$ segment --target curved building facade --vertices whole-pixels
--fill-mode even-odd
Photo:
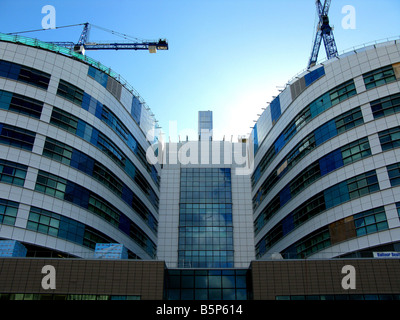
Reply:
[[[269,105],[258,120],[251,134],[255,152],[254,169],[251,179],[254,217],[256,259],[268,259],[277,254],[285,258],[296,258],[372,257],[374,252],[400,250],[400,129],[400,45],[398,41],[390,41],[350,52],[315,66],[294,78]]]
[[[114,73],[97,62],[67,49],[26,38],[2,35],[0,45],[0,239],[12,239],[21,242],[28,250],[27,256],[63,256],[92,258],[96,243],[121,243],[127,248],[129,259],[152,259],[156,258],[160,165],[150,165],[146,159],[146,151],[152,142],[146,139],[147,133],[155,128],[155,121],[149,109],[137,94]]]

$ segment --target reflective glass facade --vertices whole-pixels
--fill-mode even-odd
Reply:
[[[165,288],[165,299],[170,300],[247,300],[249,295],[248,290],[248,275],[249,271],[246,269],[214,269],[210,270],[204,269],[185,270],[179,269],[170,269],[166,271]]]
[[[213,128],[213,115],[212,111],[199,111],[198,114],[198,134],[201,139],[203,133],[206,139],[211,139],[212,132]]]
[[[220,268],[233,267],[233,235],[232,212],[231,177],[231,168],[182,168],[180,182],[179,237],[178,267],[206,268]]]

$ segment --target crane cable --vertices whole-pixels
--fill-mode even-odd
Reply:
[[[6,34],[10,35],[25,33],[41,31],[50,30],[48,29],[37,29],[35,30],[31,30],[16,32],[8,33]],[[64,28],[76,26],[85,25],[85,23],[82,23],[78,24],[71,25],[56,27],[51,29],[51,30]]]
[[[126,34],[120,33],[116,31],[110,30],[96,25],[90,24],[89,25],[91,28],[92,26],[104,31],[108,32],[114,35],[122,37],[127,40],[133,40],[140,41],[144,41],[144,39],[141,39],[136,37],[130,36]],[[34,30],[29,30],[17,32],[7,33],[9,35],[15,35],[25,33],[41,31],[50,30],[48,29],[38,29]],[[51,30],[65,28],[69,27],[80,26],[87,24],[85,23],[79,23],[81,24],[77,24],[62,26],[56,27]]]
[[[142,39],[135,37],[122,33],[101,27],[96,25],[91,24],[89,25],[99,29],[110,33],[114,35],[119,36],[127,40],[133,40],[140,41],[144,41],[144,39]]]

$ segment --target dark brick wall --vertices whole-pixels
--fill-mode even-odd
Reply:
[[[134,295],[140,295],[142,300],[159,300],[163,298],[164,282],[164,262],[160,261],[105,260],[56,259],[5,258],[0,259],[0,293],[40,293],[63,294]],[[42,274],[42,268],[46,265],[52,265],[56,271],[56,289],[50,289],[44,290],[41,283],[46,274]]]
[[[365,259],[353,260],[348,259],[344,260],[295,260],[255,261],[251,263],[252,277],[252,287],[255,300],[275,300],[275,296],[292,295],[314,295],[337,294],[400,294],[400,259]],[[354,267],[356,276],[355,281],[356,289],[343,289],[342,284],[342,279],[347,275],[342,273],[342,268],[346,265],[350,265]]]
[[[165,263],[161,261],[121,260],[47,259],[24,258],[0,258],[0,293],[27,293],[60,294],[130,295],[139,295],[142,300],[163,300],[164,285]],[[253,261],[250,266],[251,276],[251,288],[254,300],[275,300],[276,296],[301,295],[362,294],[400,294],[400,259],[349,259],[335,260],[285,260]],[[47,275],[41,273],[44,265],[52,265],[56,271],[56,289],[42,289],[42,279]],[[342,268],[346,265],[354,266],[356,275],[355,281],[356,289],[349,289],[345,290],[342,286],[342,279],[347,275],[342,273]]]

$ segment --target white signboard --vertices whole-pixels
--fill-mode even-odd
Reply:
[[[400,252],[373,252],[374,259],[375,258],[400,258]]]

